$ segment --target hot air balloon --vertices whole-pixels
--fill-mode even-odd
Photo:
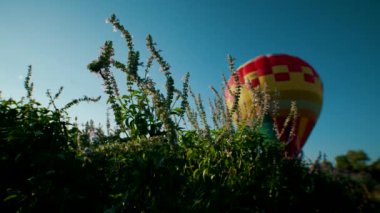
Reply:
[[[316,71],[306,62],[299,58],[285,54],[277,54],[273,55],[260,56],[249,61],[238,68],[228,81],[225,93],[226,105],[231,110],[234,102],[237,85],[240,85],[240,94],[238,102],[239,114],[240,122],[246,122],[247,124],[255,118],[255,113],[250,109],[255,109],[255,96],[252,92],[253,89],[260,90],[266,89],[268,94],[272,96],[276,95],[277,109],[277,113],[265,115],[263,127],[267,128],[268,132],[275,133],[271,129],[276,126],[280,129],[284,129],[283,134],[277,135],[281,141],[286,143],[286,155],[292,157],[297,156],[301,151],[319,116],[323,100],[323,86],[320,78]],[[294,119],[292,127],[284,125],[291,111],[291,107],[293,100],[297,108],[297,115]]]

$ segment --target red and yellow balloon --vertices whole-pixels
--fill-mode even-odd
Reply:
[[[238,68],[236,72],[241,88],[239,103],[240,119],[248,122],[255,117],[246,109],[252,107],[254,102],[250,87],[264,89],[264,85],[268,90],[270,94],[277,93],[278,112],[276,116],[269,119],[272,122],[276,122],[280,130],[283,126],[285,121],[290,112],[291,102],[296,102],[298,116],[295,121],[295,135],[291,137],[289,129],[282,134],[280,140],[287,143],[286,150],[288,155],[295,156],[299,154],[314,126],[319,116],[323,100],[323,86],[320,78],[316,71],[306,62],[299,58],[290,55],[282,54],[261,56],[249,61]],[[230,77],[225,93],[226,104],[228,108],[232,108],[234,96],[228,91],[234,91],[237,86],[233,75]]]

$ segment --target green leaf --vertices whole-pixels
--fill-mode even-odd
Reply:
[[[205,179],[208,174],[208,169],[204,169],[202,175],[204,181]]]
[[[198,179],[196,178],[199,171],[199,169],[195,169],[197,170],[194,170],[193,175],[192,173],[193,179]]]
[[[180,115],[184,113],[184,110],[182,108],[178,107],[176,108],[174,108],[171,112],[171,114],[176,115]]]
[[[13,199],[17,198],[19,196],[16,194],[12,194],[14,195],[11,195],[7,197],[4,199],[2,200],[5,202],[6,202]]]

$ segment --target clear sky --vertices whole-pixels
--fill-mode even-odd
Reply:
[[[190,72],[192,88],[206,97],[210,95],[209,86],[220,87],[222,73],[229,74],[226,61],[227,54],[234,55],[237,66],[259,55],[271,53],[288,53],[299,57],[310,63],[320,75],[324,84],[324,103],[320,118],[304,149],[305,156],[313,159],[320,152],[325,153],[329,159],[350,149],[364,149],[373,160],[380,156],[380,140],[379,131],[380,115],[378,110],[380,93],[380,85],[378,79],[380,52],[380,1],[374,0],[297,0],[285,1],[263,0],[259,1],[251,0],[108,0],[34,0],[0,0],[0,89],[4,97],[20,97],[25,94],[23,82],[29,63],[33,65],[33,80],[35,84],[35,95],[38,100],[46,102],[45,92],[47,88],[55,91],[61,86],[65,87],[62,97],[59,103],[63,104],[74,98],[84,95],[97,96],[102,94],[102,102],[97,104],[83,104],[69,111],[83,121],[93,118],[97,122],[105,123],[106,105],[100,79],[87,71],[86,65],[98,56],[100,46],[107,40],[114,40],[117,57],[121,60],[126,59],[126,46],[119,34],[113,32],[110,25],[105,24],[105,19],[114,12],[134,36],[136,47],[141,51],[142,59],[146,60],[145,36],[150,33],[163,51],[163,55],[171,65],[175,80],[180,81],[186,72]],[[118,73],[117,78],[122,85],[123,76]],[[158,71],[151,76],[158,78],[161,76]]]

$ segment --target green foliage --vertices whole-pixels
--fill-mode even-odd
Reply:
[[[33,211],[66,211],[70,209],[89,207],[91,199],[98,199],[93,191],[87,189],[92,180],[90,176],[86,176],[82,167],[82,163],[77,157],[79,142],[76,136],[81,133],[75,126],[71,125],[67,119],[66,107],[58,109],[54,102],[62,91],[62,86],[49,104],[54,106],[54,110],[43,107],[36,100],[32,99],[31,66],[29,66],[27,76],[25,80],[25,87],[27,91],[27,102],[23,97],[19,102],[12,99],[4,100],[0,98],[0,167],[2,171],[0,178],[0,212]],[[77,104],[83,100],[75,100],[68,105]],[[84,179],[77,179],[80,175]],[[93,205],[93,209],[100,208]],[[48,97],[51,92],[47,91]]]
[[[209,103],[213,108],[214,129],[208,125],[205,110],[200,96],[193,93],[188,84],[189,74],[185,76],[182,90],[175,88],[169,65],[158,52],[151,37],[147,36],[147,46],[151,54],[144,69],[144,77],[139,76],[139,52],[134,50],[132,37],[113,15],[108,21],[125,37],[128,47],[128,61],[124,64],[113,59],[114,52],[111,41],[106,42],[99,57],[87,66],[91,71],[99,75],[103,80],[109,103],[113,111],[117,128],[112,131],[108,119],[106,135],[100,127],[95,127],[93,121],[87,122],[82,130],[68,120],[66,109],[82,101],[95,101],[99,98],[84,98],[74,100],[61,109],[54,103],[63,90],[62,86],[54,96],[47,92],[50,102],[47,108],[32,99],[31,66],[25,81],[28,102],[0,99],[0,167],[2,171],[0,178],[0,212],[197,212],[368,212],[377,208],[360,181],[335,171],[331,163],[318,161],[311,165],[299,158],[291,159],[284,156],[284,145],[261,133],[257,126],[232,126],[232,113],[225,107],[222,97],[212,88],[217,98]],[[166,93],[161,93],[147,74],[154,62],[158,63],[166,79]],[[127,94],[121,95],[110,67],[115,67],[126,74]],[[366,155],[351,152],[347,157],[349,163],[357,165],[361,170]],[[379,160],[369,167],[365,167],[364,171],[372,172],[373,177],[379,177]],[[188,92],[194,98],[195,111],[188,100]],[[184,122],[190,123],[194,129],[183,129]],[[233,61],[230,56],[229,63],[233,71]],[[119,133],[124,133],[127,137],[121,137]],[[371,189],[377,188],[376,183]]]
[[[346,155],[341,155],[336,157],[337,168],[340,169],[351,170],[360,171],[364,169],[366,165],[366,163],[369,159],[367,155],[364,151],[360,150],[356,151],[349,150]]]
[[[178,124],[174,120],[176,116],[183,117],[183,112],[173,105],[174,92],[178,92],[178,97],[186,97],[186,94],[182,94],[174,88],[174,81],[171,75],[169,64],[165,61],[156,48],[151,36],[149,34],[146,40],[148,49],[151,53],[145,71],[145,77],[140,77],[138,73],[138,66],[142,65],[139,61],[139,52],[135,51],[131,35],[120,23],[116,16],[113,15],[107,20],[113,25],[114,29],[119,30],[127,42],[128,50],[128,60],[126,64],[113,59],[114,52],[111,41],[107,41],[102,48],[101,55],[87,66],[90,71],[100,75],[104,82],[106,94],[109,96],[108,101],[113,109],[116,121],[120,132],[126,133],[130,139],[153,136],[159,134],[164,134],[169,142],[173,144],[177,141],[177,131],[179,128]],[[154,60],[158,62],[166,78],[166,96],[155,88],[154,82],[147,75]],[[110,69],[113,66],[126,74],[126,84],[129,94],[121,96],[118,91],[116,82]],[[182,101],[182,106],[186,105],[186,101]]]
[[[32,97],[33,88],[34,86],[32,82],[30,82],[31,77],[32,73],[32,67],[30,64],[28,67],[28,71],[24,84],[24,86],[27,92],[27,98],[30,100]]]
[[[59,111],[51,111],[46,108],[40,107],[38,103],[33,101],[26,103],[18,102],[11,100],[0,100],[0,157],[1,155],[0,167],[2,171],[0,178],[0,211],[4,212],[27,211],[55,211],[59,210],[72,209],[76,206],[80,207],[90,205],[89,200],[85,203],[81,203],[82,197],[92,196],[92,191],[85,188],[88,187],[86,177],[81,169],[81,162],[76,159],[74,149],[77,143],[71,135],[77,131],[75,128],[68,128],[66,123]],[[78,177],[83,177],[83,179],[78,179]]]
[[[158,121],[158,120],[154,114],[153,108],[149,104],[149,100],[147,95],[138,90],[130,90],[131,93],[128,95],[123,95],[120,100],[123,112],[123,120],[125,120],[125,125],[128,139],[136,139],[149,138],[155,136],[165,134],[162,130],[162,122]]]
[[[340,176],[349,177],[356,181],[360,183],[365,190],[371,200],[378,210],[380,207],[380,158],[375,161],[369,165],[366,163],[370,160],[367,154],[362,150],[353,151],[355,150],[350,150],[344,155],[340,155],[335,158],[336,162],[336,169],[334,173]]]

